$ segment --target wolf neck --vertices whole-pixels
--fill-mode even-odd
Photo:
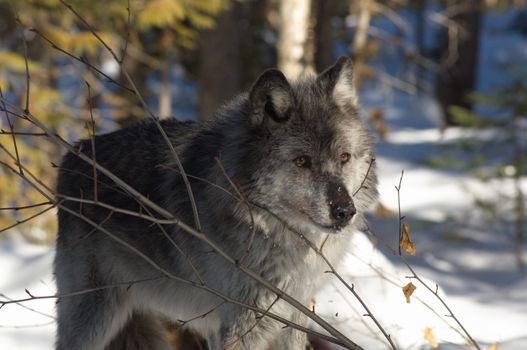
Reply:
[[[232,115],[212,122],[211,126],[197,134],[181,154],[184,167],[188,175],[203,230],[211,239],[220,244],[234,257],[245,256],[250,243],[252,248],[262,253],[277,252],[291,247],[301,254],[306,254],[307,247],[295,233],[290,231],[276,219],[257,208],[252,208],[249,214],[247,195],[252,189],[250,175],[254,160],[258,155],[252,151],[258,148],[253,137],[245,132],[247,125],[244,114]],[[168,203],[174,208],[179,208],[177,215],[189,225],[195,222],[185,186],[180,176],[176,175],[177,178],[173,180],[173,186],[178,188],[177,197],[169,199]],[[181,202],[187,202],[182,207]],[[244,198],[240,199],[240,192]]]

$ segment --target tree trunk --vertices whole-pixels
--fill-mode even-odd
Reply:
[[[416,17],[416,44],[417,54],[421,57],[426,57],[427,55],[425,45],[425,32],[427,0],[417,0],[415,5]],[[416,78],[417,86],[423,86],[423,81],[425,78],[425,70],[423,66],[419,64],[417,64]]]
[[[471,110],[472,104],[467,99],[467,95],[474,90],[476,82],[477,66],[477,59],[479,44],[479,36],[481,16],[483,4],[483,0],[476,0],[470,3],[459,0],[453,0],[449,2],[449,8],[452,8],[455,13],[451,18],[448,27],[448,42],[444,51],[440,64],[440,69],[436,86],[436,93],[444,115],[446,125],[456,125],[449,111],[450,106],[460,106]]]
[[[314,61],[314,52],[309,47],[310,30],[312,29],[311,17],[311,0],[284,0],[280,2],[279,14],[280,18],[278,49],[278,66],[288,79],[296,79],[304,73],[314,71],[313,65]]]
[[[315,56],[314,58],[316,70],[320,72],[331,65],[334,61],[333,53],[334,33],[331,22],[332,18],[337,15],[338,1],[336,0],[314,0],[314,5],[313,7],[315,12],[314,16],[315,20]]]
[[[241,89],[241,79],[242,63],[240,50],[241,42],[241,35],[239,25],[241,6],[238,2],[232,2],[229,9],[219,15],[216,20],[216,25],[213,29],[203,32],[200,39],[200,65],[198,69],[199,100],[198,115],[198,120],[205,120],[211,117],[214,111],[223,103],[235,95]]]
[[[355,84],[357,91],[359,90],[361,81],[361,69],[366,57],[366,47],[368,34],[371,18],[371,4],[372,0],[356,0],[356,4],[352,4],[358,7],[359,11],[358,22],[353,43],[353,48],[355,77]]]

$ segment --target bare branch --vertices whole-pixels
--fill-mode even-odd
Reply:
[[[20,165],[20,158],[17,143],[15,136],[14,126],[10,119],[4,99],[4,98],[1,86],[0,89],[0,96],[2,104],[3,111],[5,112],[5,116],[8,123],[8,124],[12,138],[13,145],[15,152],[18,165],[19,163]],[[23,173],[23,169],[19,166],[19,171],[22,175]],[[3,134],[3,129],[2,132]]]
[[[76,11],[73,7],[63,0],[59,0],[62,4],[70,10],[75,16],[78,19],[87,27],[94,36],[107,50],[118,63],[120,63],[120,62],[116,55],[110,46],[106,44],[106,42],[102,39],[88,22],[79,14]]]
[[[26,96],[25,107],[24,111],[29,112],[30,96],[30,81],[31,79],[29,70],[28,57],[28,51],[26,39],[23,27],[20,20],[19,16],[17,12],[15,12],[15,19],[18,24],[20,36],[23,43],[24,53],[24,59],[26,74]]]
[[[221,170],[225,177],[240,199],[242,203],[246,205],[247,207],[251,222],[251,233],[246,251],[245,255],[240,258],[241,262],[249,252],[252,246],[253,240],[256,232],[256,228],[254,218],[250,204],[246,197],[241,192],[236,184],[232,180],[223,166],[219,157],[214,158]]]
[[[365,175],[359,187],[352,195],[353,197],[357,195],[359,191],[363,188],[367,189],[364,185],[368,177],[372,167],[376,159],[372,157],[369,162],[369,166],[368,167]]]
[[[24,206],[5,207],[0,207],[0,211],[4,211],[9,210],[16,211],[33,208],[41,206],[49,205],[53,205],[53,203],[49,201],[45,201],[45,202],[38,203]]]
[[[91,87],[89,83],[85,81],[87,87],[88,95],[87,101],[90,114],[91,126],[91,131],[89,125],[87,125],[88,133],[91,140],[91,146],[93,165],[93,176],[94,190],[93,197],[96,202],[98,198],[97,175],[97,170],[95,166],[96,160],[96,156],[95,133],[95,122],[93,116],[92,104]]]
[[[404,169],[403,171],[402,169],[401,174],[399,181],[399,185],[395,187],[397,191],[398,205],[398,215],[399,225],[398,254],[400,255],[402,254],[401,249],[402,234],[403,218],[401,214],[400,193],[401,186],[404,173]]]
[[[5,135],[24,136],[36,136],[38,137],[43,136],[47,136],[47,134],[45,133],[41,133],[23,132],[8,132],[4,130],[0,130],[0,135]]]
[[[257,316],[256,312],[255,315],[256,321],[241,335],[229,343],[224,346],[225,349],[229,349],[231,346],[240,341],[243,341],[243,338],[253,330],[269,312],[271,309],[281,297],[277,296],[270,305],[266,308],[264,312],[261,316]]]
[[[131,17],[130,0],[127,0],[127,9],[126,7],[127,12],[127,16],[126,33],[124,45],[122,52],[121,58],[119,62],[122,64],[127,56],[127,51],[130,38],[131,21]]]
[[[26,291],[30,297],[17,299],[5,298],[8,300],[0,300],[0,308],[10,304],[17,304],[29,301],[39,300],[46,299],[58,299],[60,302],[60,299],[70,297],[81,295],[103,290],[116,288],[117,287],[129,287],[135,284],[154,281],[166,278],[167,277],[158,277],[160,276],[146,279],[123,282],[105,285],[103,286],[85,289],[78,291],[69,293],[49,295],[38,296],[31,294],[27,289]],[[0,296],[5,297],[2,293]]]
[[[15,302],[18,306],[27,310],[43,316],[47,317],[51,319],[56,320],[56,317],[52,315],[45,313],[22,304],[22,302],[18,303]],[[14,301],[12,300],[14,299],[10,298],[4,294],[0,293],[0,297],[5,299],[9,301]]]
[[[31,28],[27,29],[33,32],[41,38],[50,44],[52,48],[81,63],[88,67],[90,69],[106,79],[109,82],[131,93],[135,94],[134,90],[121,84],[103,72],[103,71],[87,61],[84,58],[76,56],[73,54],[63,49],[56,44],[39,30],[35,28]]]

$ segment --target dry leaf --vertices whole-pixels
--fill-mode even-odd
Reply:
[[[417,287],[410,282],[402,288],[404,295],[406,298],[406,302],[409,303],[410,303],[410,296],[412,295],[416,288]]]
[[[489,350],[499,350],[499,348],[498,343],[494,343],[489,346]]]
[[[409,232],[409,226],[405,223],[403,223],[402,230],[402,235],[400,243],[400,247],[404,249],[408,254],[415,256],[416,252],[415,246],[414,245],[410,237]]]
[[[311,300],[309,305],[309,309],[313,311],[314,312],[315,312],[316,300],[314,297]]]
[[[433,348],[437,348],[438,347],[438,343],[435,337],[432,332],[432,329],[428,327],[426,327],[424,331],[424,338]]]

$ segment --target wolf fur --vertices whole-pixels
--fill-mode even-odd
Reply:
[[[241,94],[219,110],[210,122],[198,123],[164,120],[160,122],[188,174],[203,233],[241,263],[307,306],[312,296],[324,282],[326,265],[303,240],[308,239],[318,246],[326,239],[323,253],[335,264],[348,253],[350,237],[363,220],[363,213],[376,197],[376,181],[372,140],[358,114],[357,98],[353,85],[353,71],[350,59],[343,57],[323,73],[290,83],[279,70],[268,70],[260,76],[248,93]],[[254,312],[230,303],[204,290],[167,278],[131,250],[131,246],[173,275],[195,282],[204,281],[207,286],[233,299],[267,309],[277,296],[210,249],[207,244],[174,225],[158,225],[135,216],[110,211],[107,207],[65,200],[58,214],[59,226],[54,267],[59,295],[90,289],[95,291],[61,299],[57,304],[58,322],[56,350],[167,349],[159,320],[188,321],[183,325],[203,336],[211,349],[305,349],[306,335],[267,317],[259,319]],[[126,129],[95,137],[96,161],[135,189],[189,225],[194,225],[193,212],[185,184],[172,154],[154,122],[143,122]],[[63,159],[58,178],[58,198],[72,197],[94,200],[93,166],[69,152]],[[100,172],[97,177],[97,201],[114,207],[157,216]],[[305,316],[280,299],[271,307],[272,312],[296,323],[306,324]],[[80,151],[92,157],[91,140],[78,143]],[[237,185],[245,200],[238,199],[230,181]],[[122,282],[156,278],[160,279],[127,285]],[[110,238],[107,232],[124,241],[126,246]]]

